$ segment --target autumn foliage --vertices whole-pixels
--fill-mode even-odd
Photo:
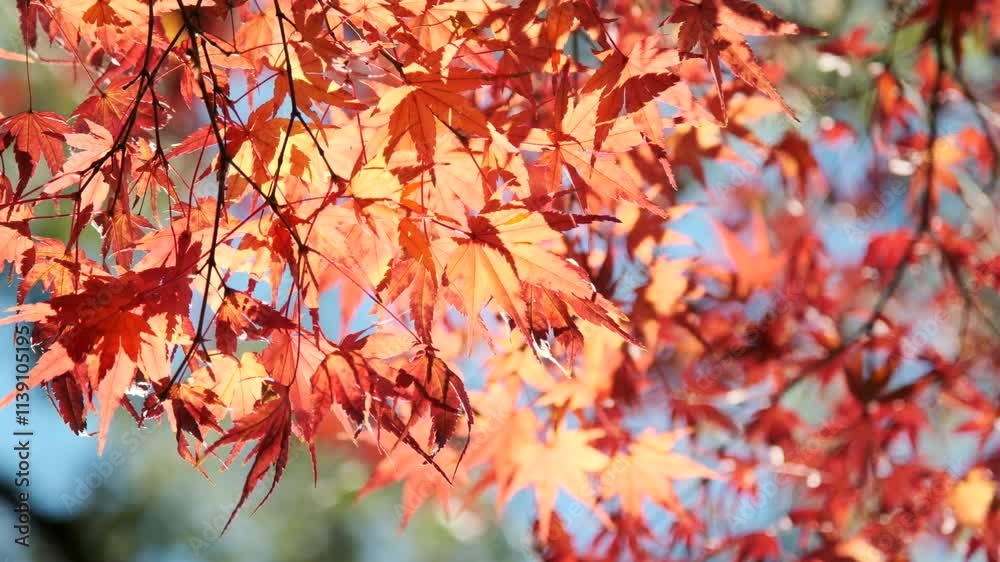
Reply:
[[[164,423],[176,434],[178,454],[203,472],[244,459],[250,468],[234,515],[255,490],[266,500],[299,441],[315,457],[317,446],[348,442],[374,469],[362,494],[402,480],[404,522],[427,500],[455,508],[488,493],[500,510],[521,490],[533,492],[538,555],[555,562],[690,559],[905,560],[916,541],[936,541],[967,556],[1000,557],[996,442],[999,258],[995,215],[997,88],[968,79],[968,66],[993,62],[1000,20],[987,0],[874,3],[885,20],[876,31],[744,0],[72,0],[17,0],[24,52],[1,52],[6,71],[30,74],[45,64],[85,92],[70,115],[46,111],[28,91],[26,107],[1,106],[0,256],[18,283],[18,304],[3,322],[30,322],[40,355],[28,382],[45,388],[71,431],[94,434],[103,450],[114,412],[125,409],[140,426]],[[828,78],[802,70],[817,60],[863,75],[853,102]],[[745,503],[776,508],[734,521],[730,515]]]

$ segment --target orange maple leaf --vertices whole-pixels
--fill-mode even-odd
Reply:
[[[19,177],[16,193],[19,197],[36,170],[39,162],[43,156],[52,174],[60,170],[65,160],[62,144],[65,140],[65,135],[72,132],[64,119],[56,113],[28,111],[0,119],[0,153],[13,145],[14,156],[18,167]]]
[[[607,498],[616,496],[620,498],[622,510],[629,516],[640,520],[644,518],[643,502],[646,497],[678,514],[684,513],[684,509],[673,488],[671,481],[692,478],[718,478],[719,474],[682,454],[671,451],[677,442],[689,432],[683,430],[659,434],[651,429],[646,429],[628,446],[628,452],[615,454],[600,476],[600,492],[602,497]]]
[[[543,541],[548,537],[550,517],[555,505],[557,493],[560,488],[595,511],[599,516],[603,513],[597,505],[592,476],[605,468],[610,460],[607,456],[589,444],[605,434],[601,429],[575,430],[565,429],[550,431],[545,439],[522,444],[514,454],[513,461],[516,468],[509,486],[504,489],[503,498],[530,485],[534,491],[540,526],[539,535]]]
[[[722,106],[723,119],[727,119],[720,59],[725,62],[734,74],[781,105],[788,115],[795,117],[794,113],[762,70],[744,36],[792,35],[796,34],[825,35],[821,31],[789,22],[747,0],[703,0],[699,3],[687,2],[680,5],[665,22],[680,23],[678,48],[682,54],[690,56],[697,44],[701,45],[702,54],[710,66]]]

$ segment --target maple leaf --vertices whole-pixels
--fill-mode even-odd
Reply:
[[[81,102],[72,115],[77,118],[76,127],[80,131],[88,120],[100,125],[115,135],[120,134],[123,127],[132,119],[134,128],[141,130],[151,129],[155,126],[154,111],[151,103],[136,100],[140,86],[129,76],[112,77],[106,85],[99,84],[94,86],[92,94]],[[158,108],[159,115],[165,118],[166,108]]]
[[[450,480],[433,458],[433,454],[424,450],[409,431],[414,419],[404,420],[392,406],[389,398],[406,398],[397,394],[396,383],[380,373],[375,365],[358,352],[358,343],[351,343],[329,353],[316,368],[311,381],[314,392],[314,403],[317,412],[328,412],[331,407],[340,417],[344,429],[356,435],[366,428],[379,432],[386,431],[415,452],[436,470],[446,481]],[[441,386],[441,397],[447,399],[450,390],[457,390],[461,382],[450,379],[449,370],[443,373],[439,370],[431,372],[432,378],[423,388],[432,388],[436,384]],[[450,421],[438,421],[438,431],[447,430]],[[411,384],[414,379],[404,379],[405,386]],[[317,413],[317,422],[322,417]]]
[[[969,471],[962,480],[954,485],[949,494],[947,501],[954,511],[960,524],[978,529],[983,526],[990,510],[990,502],[994,497],[998,487],[996,480],[990,477],[989,471],[980,466]]]
[[[14,157],[18,167],[19,178],[15,193],[19,197],[36,171],[39,161],[44,158],[50,170],[53,174],[60,170],[65,160],[62,144],[65,140],[65,135],[72,132],[64,119],[56,113],[28,111],[0,119],[0,152],[5,151],[8,147],[13,146]]]
[[[268,334],[277,329],[290,329],[294,327],[293,323],[284,316],[269,306],[240,291],[228,290],[217,312],[216,329],[216,337],[218,349],[224,353],[235,355],[237,347],[237,338],[244,338],[260,340],[267,339]]]
[[[90,133],[72,133],[66,134],[64,139],[67,145],[78,150],[68,158],[59,170],[60,174],[50,181],[46,189],[51,192],[56,192],[59,190],[51,186],[58,181],[60,176],[71,175],[75,181],[79,181],[79,174],[89,168],[111,150],[114,144],[114,140],[111,133],[99,123],[85,119]]]
[[[393,262],[378,290],[383,293],[387,302],[392,302],[405,290],[409,289],[409,304],[410,314],[413,319],[417,333],[426,341],[431,341],[431,328],[434,317],[435,302],[437,298],[438,282],[434,271],[430,270],[417,260],[410,258],[405,258]]]
[[[97,387],[97,396],[101,405],[98,450],[98,455],[103,452],[112,417],[120,401],[134,381],[136,374],[137,361],[129,355],[127,351],[122,350],[116,354],[110,366],[105,369]]]
[[[426,502],[435,499],[446,513],[451,509],[453,493],[457,485],[467,483],[464,475],[459,474],[453,483],[443,478],[439,472],[428,466],[423,457],[411,448],[396,449],[380,460],[366,483],[358,492],[356,497],[357,501],[377,490],[394,482],[403,481],[403,487],[401,501],[402,516],[400,520],[400,529],[404,528],[410,521],[415,512]],[[451,449],[444,448],[434,458],[445,467],[454,466],[457,472],[460,465],[458,453]],[[429,435],[430,429],[427,418],[423,418],[410,429],[418,436]]]
[[[45,10],[39,5],[29,0],[17,0],[16,5],[19,13],[20,29],[23,42],[26,47],[34,49],[37,43],[37,27],[40,20],[45,20]]]
[[[829,53],[841,56],[850,56],[860,59],[864,59],[875,55],[881,52],[882,48],[879,44],[866,41],[869,33],[870,27],[866,25],[858,25],[852,29],[850,33],[830,40],[821,45],[819,49],[823,52]]]
[[[780,559],[781,555],[782,549],[775,536],[762,532],[755,532],[740,537],[738,543],[739,547],[734,558],[737,562],[748,562]]]
[[[338,350],[326,356],[316,369],[311,382],[314,392],[314,403],[317,412],[325,412],[335,405],[338,412],[344,412],[347,417],[341,421],[346,431],[356,434],[369,423],[372,405],[371,393],[376,392],[376,383],[384,390],[388,386],[377,373],[370,369],[363,358],[351,353]]]
[[[30,234],[28,224],[24,221],[10,221],[4,225],[0,225],[0,263],[13,263],[12,275],[15,272],[24,277],[31,268],[35,261],[35,244]]]
[[[81,215],[98,211],[103,208],[111,189],[108,175],[104,173],[103,166],[99,169],[94,167],[105,160],[114,143],[110,133],[98,124],[88,121],[90,134],[73,133],[65,135],[66,145],[81,150],[68,157],[59,173],[53,172],[53,178],[44,185],[44,193],[52,195],[57,194],[73,184],[79,184],[78,196],[80,200]],[[105,253],[113,243],[119,249],[125,249],[123,259],[125,263],[131,264],[131,252],[122,245],[122,238],[134,239],[142,234],[138,224],[149,225],[148,221],[140,217],[133,222],[129,217],[137,217],[128,210],[127,205],[122,205],[121,213],[112,213],[115,217],[100,216],[106,227],[110,222],[109,235],[105,240]]]
[[[537,540],[543,548],[538,548],[541,559],[545,562],[580,562],[573,544],[573,537],[567,530],[557,512],[553,511],[545,524],[546,536],[541,536],[543,525],[541,520],[537,520],[533,526],[533,532]]]
[[[650,282],[645,289],[646,299],[657,315],[669,315],[678,301],[684,294],[688,286],[688,280],[685,274],[691,267],[692,263],[691,259],[683,259],[671,260],[657,259],[650,268]]]
[[[783,253],[773,254],[769,240],[767,226],[761,214],[754,213],[751,220],[752,245],[748,247],[736,237],[732,231],[717,223],[715,229],[733,268],[732,272],[735,277],[734,292],[742,298],[748,296],[753,290],[771,287],[784,266],[786,259]]]
[[[540,526],[539,535],[543,541],[548,538],[550,517],[554,509],[557,493],[560,487],[579,501],[593,508],[596,498],[590,476],[602,470],[608,465],[609,458],[588,443],[603,436],[604,432],[598,429],[582,430],[561,429],[549,433],[545,439],[523,443],[513,459],[516,469],[509,486],[505,488],[505,497],[529,485],[533,487]]]
[[[901,265],[904,259],[912,259],[911,246],[914,242],[912,233],[907,229],[899,229],[894,231],[875,235],[869,241],[863,261],[864,265],[875,268],[881,276],[886,278],[886,283],[892,276],[892,272]]]
[[[89,387],[97,389],[98,398],[101,403],[98,452],[103,452],[112,416],[125,392],[132,385],[136,372],[138,349],[132,357],[125,349],[118,349],[112,344],[105,347],[100,356],[100,360],[104,363],[89,374],[87,380]],[[65,376],[76,369],[77,365],[84,365],[85,356],[80,356],[76,361],[69,350],[57,343],[50,348],[43,354],[30,372],[26,383],[30,389]],[[32,318],[30,309],[22,309],[22,313],[3,320],[4,324],[11,319]],[[82,429],[82,420],[79,413],[69,411],[64,414],[73,418]],[[12,392],[0,402],[0,408],[11,402],[17,393]],[[63,395],[63,400],[68,402],[65,407],[74,408],[69,402],[80,402],[75,397]],[[46,313],[42,311],[37,317],[44,318]],[[105,338],[110,334],[106,330]]]
[[[23,302],[25,297],[32,288],[39,284],[43,290],[50,292],[54,296],[67,295],[73,293],[78,285],[78,273],[83,265],[89,265],[88,260],[82,260],[83,264],[77,263],[71,255],[67,254],[65,245],[59,241],[51,238],[37,237],[33,240],[36,257],[35,261],[24,275],[18,290],[19,301]]]
[[[546,250],[542,243],[559,241],[559,232],[551,227],[544,214],[511,204],[469,218],[469,239],[456,238],[457,245],[445,270],[441,285],[448,286],[457,281],[461,283],[461,297],[465,314],[475,319],[489,299],[494,299],[529,338],[533,338],[527,318],[530,302],[526,298],[525,286],[545,289],[538,296],[553,292],[578,315],[588,321],[608,328],[629,341],[634,341],[619,325],[623,316],[611,302],[601,296],[580,267]],[[566,318],[559,318],[556,310],[557,317],[546,319],[545,323],[560,323]],[[544,307],[533,309],[536,313],[544,311]],[[566,228],[576,223],[570,220]],[[470,329],[475,329],[475,323],[470,323]]]
[[[785,180],[786,185],[796,188],[799,198],[807,198],[811,191],[825,192],[825,187],[819,169],[819,164],[811,150],[810,144],[802,137],[789,131],[780,142],[772,147],[765,164],[776,163]],[[807,189],[813,185],[824,188],[823,191]]]
[[[928,191],[933,206],[937,206],[942,188],[961,193],[961,186],[957,172],[961,171],[961,164],[971,155],[976,156],[979,161],[989,161],[992,157],[987,155],[986,140],[978,130],[967,128],[956,134],[939,137],[930,148],[933,153],[933,169],[930,168],[930,161],[921,165],[913,176],[910,194],[911,202],[915,201],[917,196],[924,191]],[[913,139],[918,146],[926,144],[927,140],[921,137]]]
[[[600,476],[600,493],[602,497],[619,496],[622,510],[629,516],[640,520],[644,518],[643,499],[648,498],[680,515],[685,511],[671,484],[671,480],[694,478],[720,478],[719,474],[681,454],[671,451],[679,439],[689,432],[677,431],[658,435],[654,430],[646,429],[629,445],[628,452],[615,454]]]
[[[585,195],[590,189],[613,201],[622,198],[633,202],[661,218],[669,217],[666,211],[651,201],[647,195],[643,193],[636,179],[607,156],[595,156],[595,157],[572,145],[562,145],[559,150],[562,160],[577,173],[572,177],[580,179],[575,183]]]
[[[654,203],[644,191],[638,177],[623,167],[619,161],[620,155],[646,142],[635,125],[616,120],[598,123],[598,111],[603,93],[595,91],[581,96],[564,115],[557,131],[532,129],[520,143],[523,150],[543,152],[534,167],[543,184],[539,188],[546,192],[555,193],[561,190],[564,165],[570,173],[570,179],[589,209],[601,199],[613,202],[623,198],[662,218],[668,218],[667,212]],[[660,118],[654,125],[662,129],[664,119]],[[598,151],[594,146],[599,140],[602,150]]]
[[[169,405],[170,419],[175,429],[175,436],[178,446],[178,453],[181,457],[195,465],[198,470],[205,474],[197,462],[195,455],[191,453],[185,432],[191,434],[199,447],[204,441],[203,429],[211,429],[220,433],[224,432],[217,422],[217,418],[212,407],[218,403],[218,398],[213,391],[197,385],[192,382],[169,387]]]
[[[734,74],[781,105],[788,115],[795,118],[794,113],[760,67],[744,36],[789,35],[799,34],[824,35],[820,31],[786,21],[748,0],[703,0],[698,3],[681,3],[665,22],[680,23],[678,48],[681,53],[690,55],[698,43],[701,47],[702,54],[710,66],[722,107],[723,120],[728,120],[723,92],[723,80],[720,60],[726,63]]]
[[[305,134],[299,122],[290,123],[286,118],[271,118],[272,107],[265,105],[256,109],[250,116],[245,127],[234,128],[228,132],[226,140],[227,151],[232,151],[234,164],[258,182],[267,182],[271,177],[271,168],[279,159],[278,149],[291,139]],[[238,182],[243,179],[241,173],[233,176]],[[230,148],[238,146],[237,151]],[[291,162],[282,162],[287,166]]]
[[[86,400],[86,396],[75,376],[70,373],[55,377],[51,380],[49,386],[53,397],[57,403],[59,414],[75,434],[79,435],[86,431],[86,412],[89,404]]]
[[[134,274],[121,279],[88,279],[84,284],[84,291],[77,295],[67,295],[53,298],[40,313],[23,308],[21,313],[5,320],[38,317],[49,321],[73,317],[77,323],[73,328],[63,331],[59,345],[50,348],[32,371],[34,385],[44,383],[66,372],[72,364],[86,363],[89,357],[93,357],[95,364],[90,376],[91,386],[97,388],[101,407],[101,426],[99,432],[99,452],[103,449],[111,418],[119,400],[130,386],[135,375],[142,334],[153,334],[147,319],[136,306],[136,294],[144,291]]]
[[[478,421],[476,438],[469,443],[467,466],[474,466],[484,463],[498,455],[509,457],[513,450],[505,446],[519,441],[528,436],[534,436],[538,429],[538,421],[530,410],[521,410],[516,408],[517,390],[512,384],[488,385],[485,390],[474,390],[470,392],[470,400],[473,404],[473,408]],[[509,481],[509,471],[503,477],[497,478],[502,481]],[[507,467],[511,467],[511,463],[505,463]]]
[[[122,27],[128,24],[127,20],[123,19],[113,7],[110,0],[95,0],[93,4],[83,13],[83,21],[98,26],[111,26]]]
[[[186,137],[181,141],[173,145],[165,155],[168,160],[176,157],[194,152],[199,152],[209,148],[217,147],[211,125],[206,125],[197,129]]]
[[[430,244],[427,238],[413,221],[400,221],[398,237],[399,243],[404,252],[404,257],[394,259],[377,289],[383,295],[387,302],[392,302],[402,294],[404,290],[409,290],[409,308],[418,334],[426,341],[431,341],[431,331],[438,288],[438,275]]]
[[[635,43],[627,57],[619,50],[614,51],[604,59],[602,64],[582,89],[583,94],[599,89],[603,89],[597,112],[597,126],[594,143],[595,149],[600,149],[617,116],[623,107],[626,114],[632,115],[649,139],[663,146],[666,141],[660,109],[655,101],[661,93],[679,82],[679,77],[668,69],[681,63],[677,50],[669,50],[659,46],[660,38],[656,36],[649,36]]]
[[[333,350],[333,346],[327,341],[316,338],[308,338],[293,328],[271,331],[270,344],[260,355],[260,362],[272,380],[287,389],[295,420],[305,441],[313,448],[315,432],[326,411],[316,404],[318,392],[311,378],[323,360],[325,355]]]
[[[85,279],[75,293],[52,297],[47,304],[15,306],[15,314],[0,322],[30,321],[40,322],[44,328],[72,318],[71,324],[58,327],[58,343],[49,347],[29,375],[31,386],[43,384],[73,369],[77,365],[84,365],[89,377],[89,387],[96,390],[101,403],[98,451],[102,453],[113,412],[133,382],[138,364],[147,362],[143,356],[143,345],[149,341],[164,340],[167,334],[178,331],[187,313],[186,305],[191,300],[191,288],[186,282],[194,264],[192,260],[180,258],[176,264],[128,272],[119,277],[91,276]],[[197,254],[183,239],[178,245],[183,257]],[[162,323],[163,330],[152,327]]]
[[[244,462],[254,459],[245,481],[241,496],[225,525],[223,532],[227,529],[246,500],[269,470],[274,467],[274,474],[270,487],[258,507],[264,504],[281,478],[288,459],[289,440],[291,433],[291,406],[286,389],[275,386],[276,396],[266,401],[251,413],[235,421],[233,427],[207,449],[204,456],[209,456],[222,446],[234,445],[229,457],[230,461],[238,455],[247,441],[257,441],[256,445],[250,450]]]
[[[411,66],[403,69],[406,84],[385,93],[376,108],[377,112],[390,112],[388,130],[390,137],[384,150],[391,151],[406,134],[414,144],[419,157],[425,164],[434,162],[438,123],[457,133],[468,135],[490,136],[484,114],[457,92],[478,86],[481,82],[475,77],[463,75],[443,77],[418,66]]]
[[[520,302],[520,282],[514,269],[498,248],[470,238],[465,240],[460,240],[443,274],[442,286],[450,286],[456,282],[462,283],[461,291],[463,311],[470,319],[470,330],[476,329],[479,323],[475,321],[488,301],[492,299],[520,325],[524,326],[523,313],[524,306]]]
[[[254,353],[245,351],[238,359],[222,354],[215,355],[206,367],[191,374],[190,383],[212,391],[218,399],[219,405],[228,410],[233,420],[244,417],[252,412],[257,401],[261,399],[263,386],[270,377]],[[217,419],[223,417],[216,414]]]
[[[413,401],[413,411],[410,416],[421,415],[425,409],[430,411],[432,420],[429,438],[429,442],[433,444],[432,455],[445,446],[454,433],[459,417],[465,416],[470,436],[474,420],[474,415],[462,379],[445,362],[438,358],[431,351],[425,350],[413,358],[396,378],[396,384],[404,388],[414,386],[417,391]],[[459,459],[463,456],[468,445],[467,440]]]

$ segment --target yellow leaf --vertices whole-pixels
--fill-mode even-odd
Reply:
[[[991,478],[989,470],[982,468],[977,468],[970,471],[964,479],[953,487],[947,502],[954,512],[956,518],[960,524],[974,528],[981,528],[986,520],[990,506],[997,491],[997,482]]]

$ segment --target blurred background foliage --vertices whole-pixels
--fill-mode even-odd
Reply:
[[[524,498],[517,498],[499,521],[489,501],[463,509],[457,505],[450,516],[435,507],[422,507],[405,531],[400,531],[400,486],[383,489],[355,502],[355,496],[368,477],[371,468],[353,457],[349,446],[318,451],[319,473],[314,487],[308,452],[294,446],[283,486],[279,486],[266,506],[251,516],[247,509],[225,535],[219,536],[241,489],[245,472],[240,464],[223,473],[207,466],[208,480],[176,455],[174,437],[164,425],[140,430],[124,415],[114,421],[114,433],[102,458],[97,456],[95,439],[73,435],[57,416],[44,392],[32,392],[32,548],[16,550],[7,539],[15,522],[8,506],[0,507],[0,527],[4,528],[0,562],[87,562],[278,561],[286,562],[423,561],[514,561],[535,559]],[[808,133],[818,133],[828,115],[863,130],[870,119],[875,90],[872,75],[889,64],[903,74],[914,72],[920,29],[906,29],[896,34],[890,18],[893,1],[853,0],[783,1],[761,2],[789,18],[842,35],[862,24],[869,27],[868,42],[885,47],[860,66],[834,56],[819,55],[804,42],[776,43],[767,57],[783,62],[788,74],[783,91]],[[31,64],[29,69],[34,109],[69,114],[85,95],[87,81],[78,79],[79,68],[63,64]],[[0,58],[0,113],[7,115],[28,107],[25,63]],[[0,497],[11,502],[11,475],[17,470],[12,448],[13,412],[0,413]],[[994,84],[994,76],[985,47],[969,37],[964,67],[972,84]],[[0,49],[22,53],[14,1],[0,4]],[[68,220],[57,218],[35,223],[36,234],[64,238]],[[0,309],[14,305],[16,284],[0,286]],[[704,187],[687,182],[684,198],[704,199]],[[0,365],[15,365],[10,346],[0,346]],[[83,237],[84,246],[99,247],[99,235],[90,229]],[[0,342],[11,342],[12,325],[0,327]],[[14,375],[5,366],[0,383],[7,387]],[[778,132],[788,124],[778,116],[771,127]],[[774,511],[775,505],[755,505],[757,513]],[[831,172],[843,163],[820,161]],[[766,137],[767,125],[757,131]],[[53,49],[52,57],[66,58]]]

